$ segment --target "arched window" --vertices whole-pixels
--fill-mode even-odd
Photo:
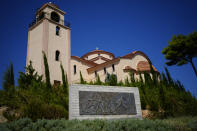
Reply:
[[[60,19],[60,17],[56,12],[52,12],[51,15],[51,20],[52,20],[59,23]]]
[[[76,74],[76,65],[73,66],[74,70],[74,74]]]
[[[55,60],[58,61],[59,61],[60,52],[57,50],[55,54]]]
[[[56,35],[60,36],[59,35],[60,31],[60,27],[58,26],[56,26]]]
[[[41,12],[37,17],[37,21],[39,21],[45,17],[45,12]]]

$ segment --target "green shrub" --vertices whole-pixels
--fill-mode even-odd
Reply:
[[[19,131],[23,130],[26,131],[30,130],[35,131],[47,131],[49,130],[54,131],[58,130],[77,131],[128,131],[132,130],[139,131],[168,131],[168,130],[173,131],[175,130],[180,131],[186,131],[195,130],[196,128],[197,117],[185,117],[181,118],[177,118],[161,120],[146,120],[148,119],[140,120],[135,119],[105,120],[81,120],[83,121],[75,120],[71,120],[69,121],[64,119],[48,120],[44,119],[40,119],[34,122],[27,118],[22,119],[8,123],[0,124],[0,130],[12,130]]]
[[[96,80],[95,84],[98,85],[102,85],[102,83],[100,79],[100,76],[98,74]]]
[[[35,120],[44,118],[47,119],[51,119],[64,118],[68,118],[68,112],[63,106],[55,104],[50,104],[44,103],[39,99],[33,99],[35,100],[30,100],[28,104],[28,105],[25,106],[23,110],[24,114],[24,117],[28,117],[35,121]]]
[[[0,105],[9,107],[10,110],[4,113],[4,114],[8,119],[10,121],[20,118],[27,117],[31,118],[33,121],[44,118],[49,119],[64,118],[68,118],[68,97],[67,80],[65,75],[63,74],[64,79],[63,77],[64,84],[56,88],[48,88],[50,87],[50,83],[46,83],[42,81],[42,76],[39,76],[33,67],[31,61],[30,64],[25,68],[27,73],[22,73],[21,71],[19,77],[18,81],[19,85],[18,86],[12,90],[6,90],[0,91]],[[18,111],[16,113],[12,113],[16,111]],[[17,117],[14,115],[17,114]],[[49,73],[49,69],[47,72]]]
[[[193,120],[189,122],[188,121],[187,127],[193,129],[191,130],[196,131],[197,129],[197,119]]]
[[[117,82],[117,77],[116,75],[107,73],[105,80],[105,83],[101,82],[99,77],[98,77],[96,82],[92,82],[92,81],[88,83],[87,84],[94,85],[104,85],[117,86],[138,87],[139,89],[141,104],[142,109],[147,109],[152,111],[153,115],[153,119],[158,118],[163,118],[161,119],[171,116],[178,116],[191,115],[196,116],[197,114],[196,110],[197,108],[197,100],[196,98],[192,96],[190,92],[185,90],[183,85],[178,81],[173,80],[167,68],[165,68],[166,73],[161,73],[161,76],[151,68],[151,72],[141,72],[139,75],[139,79],[134,79],[134,75],[133,73],[129,73],[130,79],[127,77],[124,82],[125,83],[121,82],[123,81]],[[144,78],[143,80],[142,73],[144,74]],[[82,84],[86,84],[86,83],[82,82],[80,83]],[[151,73],[152,75],[149,74]]]
[[[81,71],[80,72],[80,84],[86,84],[86,82],[83,78]]]

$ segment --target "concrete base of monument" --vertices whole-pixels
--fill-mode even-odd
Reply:
[[[74,84],[69,87],[69,120],[76,119],[82,120],[85,119],[122,119],[133,118],[142,119],[141,105],[140,100],[139,91],[137,87],[123,87],[113,86],[91,85],[86,85]]]

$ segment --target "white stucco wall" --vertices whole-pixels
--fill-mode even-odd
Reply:
[[[100,58],[98,60],[94,61],[95,63],[100,64],[105,62],[107,61],[105,61]]]
[[[117,67],[117,73],[118,81],[122,80],[124,83],[124,80],[128,77],[129,79],[129,75],[128,73],[123,71],[123,70],[126,66],[130,66],[132,68],[136,70],[137,69],[137,65],[139,61],[147,61],[147,59],[143,56],[139,54],[136,54],[132,59],[128,59],[122,58],[121,57],[120,62]],[[137,75],[134,77],[138,78],[138,75]]]
[[[50,72],[51,80],[52,84],[54,81],[55,80],[62,81],[61,70],[60,66],[61,62],[64,68],[65,72],[65,73],[70,74],[69,70],[70,56],[70,47],[69,49],[70,44],[70,40],[69,35],[70,31],[71,30],[60,27],[60,36],[56,35],[56,24],[52,23],[49,22],[49,26],[48,49],[48,60]],[[59,61],[56,61],[55,58],[55,53],[57,49],[60,53]]]
[[[28,44],[27,51],[26,66],[29,65],[29,62],[32,61],[32,64],[34,68],[38,73],[40,76],[42,73],[42,54],[43,38],[43,23],[40,24],[35,28],[33,30],[29,30],[28,35]]]
[[[47,57],[49,66],[51,82],[53,84],[55,79],[56,80],[61,82],[62,80],[60,64],[61,62],[63,66],[65,71],[65,75],[67,72],[68,78],[69,83],[70,81],[70,29],[60,26],[60,32],[59,37],[56,33],[56,26],[58,25],[46,19],[45,19],[41,21],[40,20],[40,24],[34,25],[36,26],[29,30],[28,37],[27,61],[28,64],[31,59],[33,63],[33,66],[39,74],[44,76],[44,80],[45,79],[44,72],[44,65],[42,51],[44,51]],[[55,53],[57,49],[60,53],[60,56],[59,61],[55,61]]]
[[[111,60],[112,58],[110,55],[106,54],[100,54],[100,56],[102,56],[106,58]]]
[[[105,66],[106,70],[107,73],[112,74],[116,74],[117,76],[118,81],[122,81],[121,80],[124,82],[126,78],[130,79],[129,74],[128,72],[124,72],[123,69],[125,69],[126,66],[130,66],[131,68],[136,69],[139,61],[147,61],[147,59],[143,56],[139,54],[136,54],[132,59],[122,58],[118,62],[114,63],[115,71],[113,71],[112,66],[112,64]],[[80,70],[81,70],[84,80],[88,81],[88,82],[92,81],[96,81],[96,77],[94,72],[89,74],[88,75],[87,69],[90,68],[90,67],[76,60],[71,60],[71,73],[72,83],[79,83],[80,81],[79,69]],[[101,80],[101,81],[105,81],[106,75],[104,72],[104,67],[98,70],[97,71],[97,76],[98,74]],[[77,72],[74,76],[74,71],[73,66],[76,65],[77,67]],[[135,78],[138,79],[139,79],[139,75],[136,75],[135,73]]]
[[[87,60],[90,60],[98,56],[98,54],[91,54],[90,56],[89,54]]]
[[[71,83],[79,83],[80,81],[80,70],[81,72],[83,77],[85,81],[89,81],[90,76],[88,74],[87,69],[91,67],[90,66],[75,59],[71,59],[71,64],[70,68],[71,72]],[[76,74],[74,74],[74,65],[76,65]]]

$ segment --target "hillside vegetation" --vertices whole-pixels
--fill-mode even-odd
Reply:
[[[50,73],[47,60],[45,54],[43,53],[44,62],[45,67],[45,71],[46,83],[41,76],[39,76],[33,67],[31,62],[26,68],[26,73],[20,72],[19,71],[18,86],[15,86],[14,83],[13,65],[9,66],[5,72],[3,80],[3,87],[4,89],[0,91],[0,106],[5,106],[9,108],[3,113],[6,118],[10,121],[26,117],[31,119],[35,121],[39,119],[56,119],[61,118],[68,119],[68,84],[66,75],[62,66],[60,64],[60,68],[62,71],[62,77],[63,85],[51,85],[50,80]],[[162,118],[180,116],[190,115],[195,116],[197,115],[197,100],[192,96],[190,92],[185,90],[183,86],[179,81],[174,81],[171,77],[166,67],[166,74],[162,73],[160,75],[151,69],[152,76],[151,78],[150,74],[145,72],[143,80],[141,74],[139,80],[134,79],[133,75],[134,74],[130,73],[130,79],[127,78],[123,83],[123,81],[117,82],[117,76],[113,74],[107,74],[105,82],[101,82],[99,76],[98,76],[96,81],[87,83],[83,78],[81,73],[81,84],[89,84],[117,86],[122,86],[123,89],[124,86],[135,87],[139,88],[142,109],[146,109],[152,112],[151,119]]]
[[[140,75],[140,79],[134,79],[134,75],[131,71],[130,74],[130,79],[126,78],[124,82],[120,81],[119,83],[117,80],[117,76],[113,74],[107,74],[105,81],[106,82],[102,82],[99,77],[100,76],[97,76],[97,80],[94,82],[88,82],[84,81],[82,74],[80,81],[81,79],[81,84],[101,85],[118,86],[122,86],[124,89],[124,86],[131,87],[137,87],[139,88],[141,104],[142,109],[146,109],[151,111],[152,113],[152,117],[150,118],[165,118],[171,116],[176,117],[174,116],[193,115],[197,116],[197,100],[196,98],[192,96],[190,92],[185,90],[184,86],[182,85],[180,81],[175,81],[171,76],[167,68],[165,68],[165,73],[158,74],[158,73],[153,71],[153,69],[152,68],[150,72],[144,72],[144,80],[141,73]],[[152,76],[150,74],[151,72]]]

